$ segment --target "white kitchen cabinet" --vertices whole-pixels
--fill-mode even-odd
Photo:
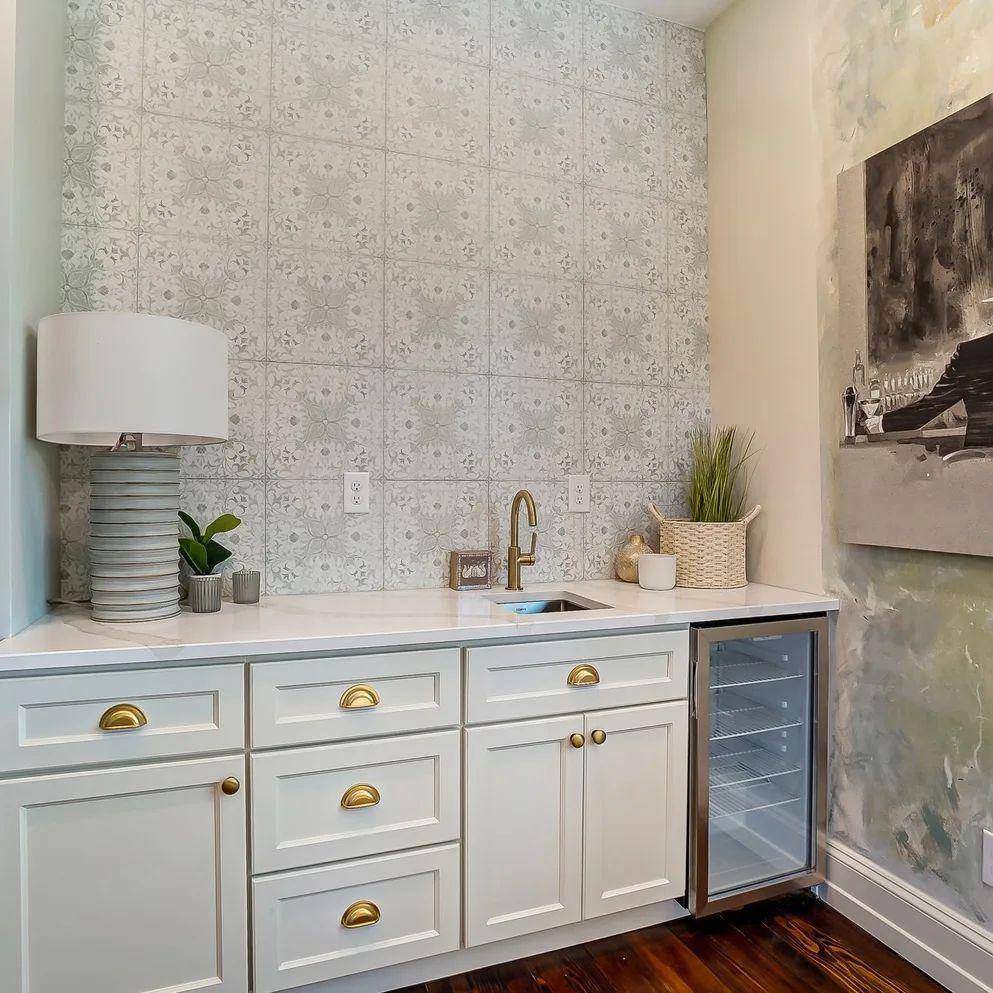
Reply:
[[[143,993],[211,989],[213,993],[243,993],[247,990],[246,841],[243,755],[15,779],[0,784],[0,990],[22,993]],[[228,796],[220,784],[230,776],[240,781],[238,791]]]
[[[683,896],[686,886],[688,714],[686,701],[586,714],[583,882],[583,918],[588,919]]]
[[[465,863],[464,880],[466,945],[471,946],[580,921],[582,908],[581,882],[583,790],[583,750],[570,745],[570,735],[583,732],[581,716],[562,717],[468,729],[465,733]]]

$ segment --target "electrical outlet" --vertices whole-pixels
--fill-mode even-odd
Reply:
[[[588,475],[568,475],[569,512],[578,513],[590,513],[590,483]]]
[[[982,879],[983,883],[989,886],[993,886],[993,831],[984,829],[983,834],[982,859]]]
[[[349,514],[365,514],[370,513],[369,472],[345,472],[343,476],[344,498],[344,513]]]

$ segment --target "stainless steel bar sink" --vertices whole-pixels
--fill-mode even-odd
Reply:
[[[500,594],[489,597],[491,601],[510,611],[520,615],[529,615],[563,613],[588,610],[612,609],[610,605],[598,602],[568,591],[549,591],[540,593],[522,593]]]

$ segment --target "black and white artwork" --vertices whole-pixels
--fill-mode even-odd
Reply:
[[[987,97],[887,149],[839,177],[839,274],[843,388],[839,402],[838,521],[843,541],[993,555],[993,517],[983,506],[993,483],[993,97]]]

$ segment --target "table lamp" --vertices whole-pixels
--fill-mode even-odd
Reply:
[[[39,321],[37,356],[37,437],[43,441],[103,449],[90,460],[89,552],[92,617],[102,621],[143,621],[168,617],[179,613],[179,460],[176,452],[150,451],[143,448],[220,443],[228,438],[228,392],[227,341],[225,333],[185,320],[147,314],[90,312],[56,314]]]

